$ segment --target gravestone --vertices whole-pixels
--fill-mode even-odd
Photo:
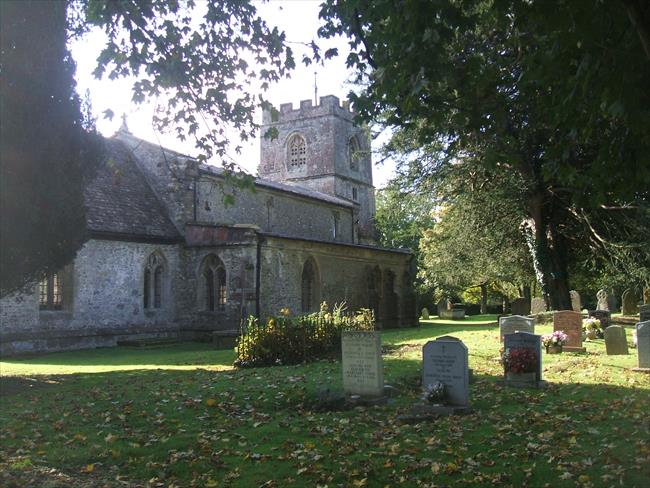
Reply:
[[[543,298],[539,297],[534,297],[531,301],[531,314],[537,314],[542,313],[547,311],[546,308],[546,304]]]
[[[445,310],[450,310],[450,303],[448,299],[441,299],[437,304],[437,311],[439,318]]]
[[[529,349],[533,351],[536,357],[535,378],[536,386],[540,386],[540,382],[542,381],[541,348],[541,336],[526,332],[517,332],[510,334],[506,334],[504,338],[504,352],[508,353],[515,349]],[[507,375],[507,370],[503,372]]]
[[[567,341],[563,347],[563,351],[570,352],[585,352],[586,350],[582,345],[582,318],[579,312],[566,310],[564,311],[557,311],[553,313],[553,330],[556,331],[561,330],[568,336]]]
[[[596,295],[597,299],[597,309],[600,310],[609,311],[610,309],[608,301],[608,295],[606,291],[602,289],[600,289],[597,293]]]
[[[445,384],[446,402],[450,405],[463,407],[469,405],[469,383],[468,360],[468,350],[463,342],[454,338],[443,337],[427,342],[423,348],[423,367],[422,386],[425,389],[436,381]]]
[[[523,332],[534,333],[534,319],[517,315],[499,317],[499,326],[500,342],[504,341],[504,335],[514,333],[518,331]]]
[[[529,299],[525,298],[517,298],[511,302],[511,310],[513,315],[526,315],[530,314],[531,308],[531,303]]]
[[[644,321],[636,324],[637,345],[639,369],[650,370],[650,321]]]
[[[573,311],[580,312],[581,310],[581,298],[579,293],[575,290],[571,290],[570,292],[570,296],[572,308]]]
[[[606,328],[604,333],[607,355],[628,355],[628,348],[625,330],[622,326],[614,325]]]
[[[604,330],[611,325],[611,312],[604,310],[590,310],[587,316],[595,318],[599,320],[601,324],[601,328]]]
[[[643,305],[639,308],[640,322],[650,321],[650,304],[648,305]]]
[[[362,397],[383,397],[384,386],[383,377],[383,368],[381,352],[381,334],[376,331],[342,331],[342,355],[343,387],[346,394],[351,395],[358,395]]]
[[[643,303],[647,305],[650,305],[650,288],[646,287],[644,288],[643,289]]]
[[[607,302],[608,304],[608,309],[613,313],[617,311],[618,311],[618,304],[616,296],[613,292],[608,294]]]
[[[622,299],[622,316],[630,316],[638,314],[638,300],[636,294],[631,289],[627,289],[623,292]]]
[[[429,320],[430,318],[430,316],[428,308],[427,309],[426,307],[422,309],[421,314],[421,318],[424,320]]]

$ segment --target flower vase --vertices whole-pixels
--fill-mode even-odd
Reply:
[[[558,354],[562,353],[563,348],[561,344],[557,345],[550,345],[546,347],[546,352],[549,354]]]

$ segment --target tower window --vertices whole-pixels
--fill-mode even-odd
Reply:
[[[361,156],[359,143],[356,137],[351,137],[348,143],[348,157],[350,169],[354,171],[358,171],[359,167],[360,156]]]
[[[339,221],[340,217],[338,212],[333,212],[332,218],[333,217],[332,221],[333,229],[332,227],[333,233],[333,239],[337,239],[339,235]]]
[[[306,143],[304,138],[300,134],[295,134],[290,139],[288,145],[288,170],[297,170],[305,167],[306,163]]]
[[[359,200],[358,199],[358,192],[356,187],[353,187],[352,190],[352,199],[355,201]]]

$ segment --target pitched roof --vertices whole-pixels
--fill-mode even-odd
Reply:
[[[107,139],[106,143],[107,147],[107,159],[98,169],[94,178],[85,188],[86,217],[88,229],[93,234],[112,234],[136,237],[142,239],[180,241],[181,236],[169,218],[162,204],[157,198],[134,161],[130,151],[124,143],[116,139]]]

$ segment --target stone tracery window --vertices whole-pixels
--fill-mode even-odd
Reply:
[[[348,145],[348,158],[350,169],[355,170],[353,171],[358,171],[361,154],[359,143],[356,137],[352,136],[349,140]]]
[[[304,168],[306,164],[306,142],[303,136],[299,134],[295,134],[288,140],[288,170],[292,171]]]
[[[145,309],[157,309],[162,308],[163,304],[164,277],[165,263],[164,257],[158,252],[154,252],[148,257],[144,272],[143,299]]]
[[[222,261],[216,255],[208,255],[205,259],[202,265],[201,277],[203,297],[204,301],[203,306],[205,311],[224,311],[227,303],[227,279],[225,267]]]

